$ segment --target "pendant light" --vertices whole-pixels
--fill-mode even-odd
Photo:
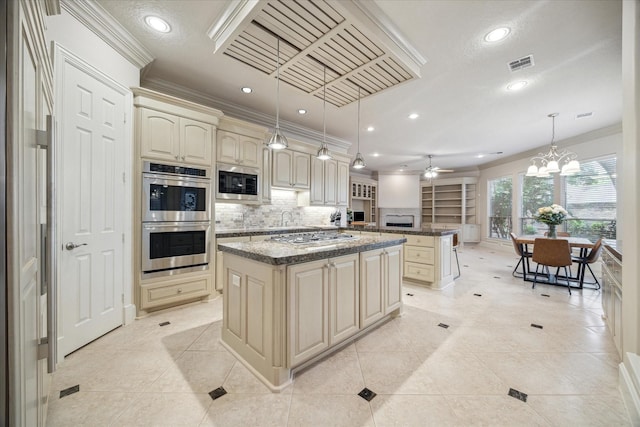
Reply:
[[[276,75],[276,122],[274,131],[272,135],[269,139],[267,143],[267,147],[271,149],[283,149],[288,147],[288,142],[285,136],[280,132],[279,125],[279,69],[280,65],[279,46],[280,41],[278,37],[277,42],[277,52]]]
[[[351,166],[355,169],[360,169],[365,168],[366,164],[362,155],[360,152],[360,94],[360,87],[358,87],[358,108],[357,127],[358,125],[357,132],[357,154]]]
[[[326,67],[324,67],[323,80],[323,141],[321,146],[317,154],[317,158],[324,161],[332,158],[329,152],[326,142]]]
[[[548,153],[539,153],[531,159],[531,164],[527,170],[526,176],[533,176],[543,178],[550,177],[550,174],[560,172],[560,176],[566,176],[573,175],[580,172],[580,165],[576,154],[565,149],[559,152],[554,140],[555,138],[555,118],[559,113],[552,113],[547,116],[552,118],[552,133],[551,146]],[[560,163],[564,163],[561,169]]]

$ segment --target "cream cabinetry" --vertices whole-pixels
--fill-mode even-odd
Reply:
[[[310,205],[346,206],[348,202],[348,164],[337,160],[322,160],[312,157],[311,162]]]
[[[210,166],[212,162],[213,139],[214,129],[211,124],[205,123],[165,112],[141,107],[138,111],[139,128],[140,132],[139,137],[142,157],[173,162]]]
[[[217,244],[220,243],[245,242],[248,242],[252,239],[248,236],[243,236],[241,237],[235,237],[217,238],[215,243],[216,251],[216,275],[215,290],[221,292],[223,289],[224,279],[223,270],[224,272],[223,257],[223,252],[217,249]]]
[[[622,264],[605,245],[602,255],[602,285],[602,303],[605,321],[613,337],[619,355],[622,357]]]
[[[263,152],[262,141],[259,139],[227,131],[219,130],[217,136],[217,156],[216,160],[223,163],[240,165],[246,167],[262,168],[262,158]]]
[[[480,242],[480,230],[477,224],[476,206],[477,196],[475,178],[452,178],[438,180],[431,183],[421,183],[421,197],[422,225],[436,229],[461,229],[461,242]]]
[[[441,289],[453,283],[453,273],[451,265],[452,259],[452,235],[440,236],[404,235],[407,240],[404,246],[404,277],[406,280],[416,282],[420,284],[428,284],[431,288]]]
[[[289,359],[292,365],[298,365],[354,334],[359,328],[359,305],[358,254],[295,265],[288,268],[289,298]]]
[[[389,247],[360,253],[361,282],[360,297],[361,304],[360,309],[360,325],[364,328],[376,322],[394,310],[400,307],[402,299],[401,294],[402,268],[401,264],[402,254],[402,246]]]
[[[211,292],[211,280],[210,276],[195,275],[197,276],[179,277],[159,282],[153,282],[141,285],[141,300],[142,308],[146,310],[152,308],[174,304],[193,299],[209,295]]]
[[[261,200],[262,204],[267,204],[271,203],[271,150],[263,146],[262,151],[263,151],[262,158],[262,170],[261,193]]]
[[[377,223],[377,181],[359,177],[357,178],[352,176],[349,194],[349,205],[353,211],[363,211],[365,216],[364,222],[371,223]]]
[[[272,152],[272,186],[300,190],[310,188],[310,174],[311,156],[308,154],[285,149]]]

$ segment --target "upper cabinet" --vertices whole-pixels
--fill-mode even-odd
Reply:
[[[223,163],[234,164],[249,167],[262,168],[262,155],[263,143],[260,139],[231,132],[219,130],[217,137],[217,161]]]
[[[364,211],[364,222],[372,223],[376,223],[377,219],[377,182],[374,180],[362,177],[351,176],[350,197],[349,205],[353,211]]]
[[[273,159],[272,174],[272,186],[276,187],[289,188],[300,190],[310,188],[310,179],[311,155],[285,149],[273,151],[272,155]]]
[[[221,115],[220,111],[199,105],[144,89],[136,88],[134,90],[137,119],[138,138],[140,150],[140,157],[178,163],[207,166],[212,165],[216,126]]]
[[[335,160],[321,160],[315,157],[311,157],[310,205],[347,206],[348,202],[348,186],[349,164],[347,163]]]

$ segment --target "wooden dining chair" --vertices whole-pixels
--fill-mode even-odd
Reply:
[[[569,293],[571,296],[570,275],[567,268],[572,265],[571,249],[568,240],[560,239],[536,238],[534,244],[532,260],[537,263],[532,288],[535,287],[539,267],[542,266],[559,268],[563,266],[565,273]],[[556,278],[559,276],[556,273]]]
[[[525,245],[516,242],[517,237],[514,232],[510,233],[515,252],[520,258],[512,273],[513,277],[517,277],[517,270],[521,263],[522,265],[522,277],[525,277],[530,270],[529,265],[529,260],[533,254],[525,249]]]
[[[582,288],[584,284],[584,280],[586,273],[586,268],[588,268],[594,280],[594,282],[587,283],[597,285],[596,289],[600,289],[600,285],[597,278],[589,265],[596,262],[599,258],[603,248],[602,245],[602,238],[600,238],[594,245],[587,255],[583,257],[579,256],[572,256],[572,261],[578,264],[578,274],[580,286]]]

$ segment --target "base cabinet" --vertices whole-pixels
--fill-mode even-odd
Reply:
[[[402,298],[401,294],[402,270],[401,262],[402,258],[402,246],[397,246],[389,248],[379,249],[360,253],[361,282],[360,303],[360,323],[362,328],[369,326],[401,306]]]
[[[622,263],[605,247],[602,253],[601,283],[602,289],[602,304],[605,321],[612,336],[619,355],[622,357]]]
[[[435,289],[441,289],[453,283],[453,272],[451,264],[452,260],[452,235],[438,236],[406,235],[407,241],[404,246],[405,250],[404,259],[404,278],[410,281],[420,284],[426,284]]]
[[[293,369],[300,368],[331,351],[340,343],[358,336],[367,327],[402,310],[401,271],[402,245],[287,266],[265,264],[225,252],[222,275],[224,283],[222,343],[235,355],[262,381],[273,390],[281,390],[291,382]]]
[[[142,282],[140,286],[140,308],[145,311],[150,309],[154,309],[159,307],[173,305],[204,297],[208,297],[212,289],[212,280],[211,276],[208,272],[203,275],[192,276],[178,275],[179,277],[167,280]]]

